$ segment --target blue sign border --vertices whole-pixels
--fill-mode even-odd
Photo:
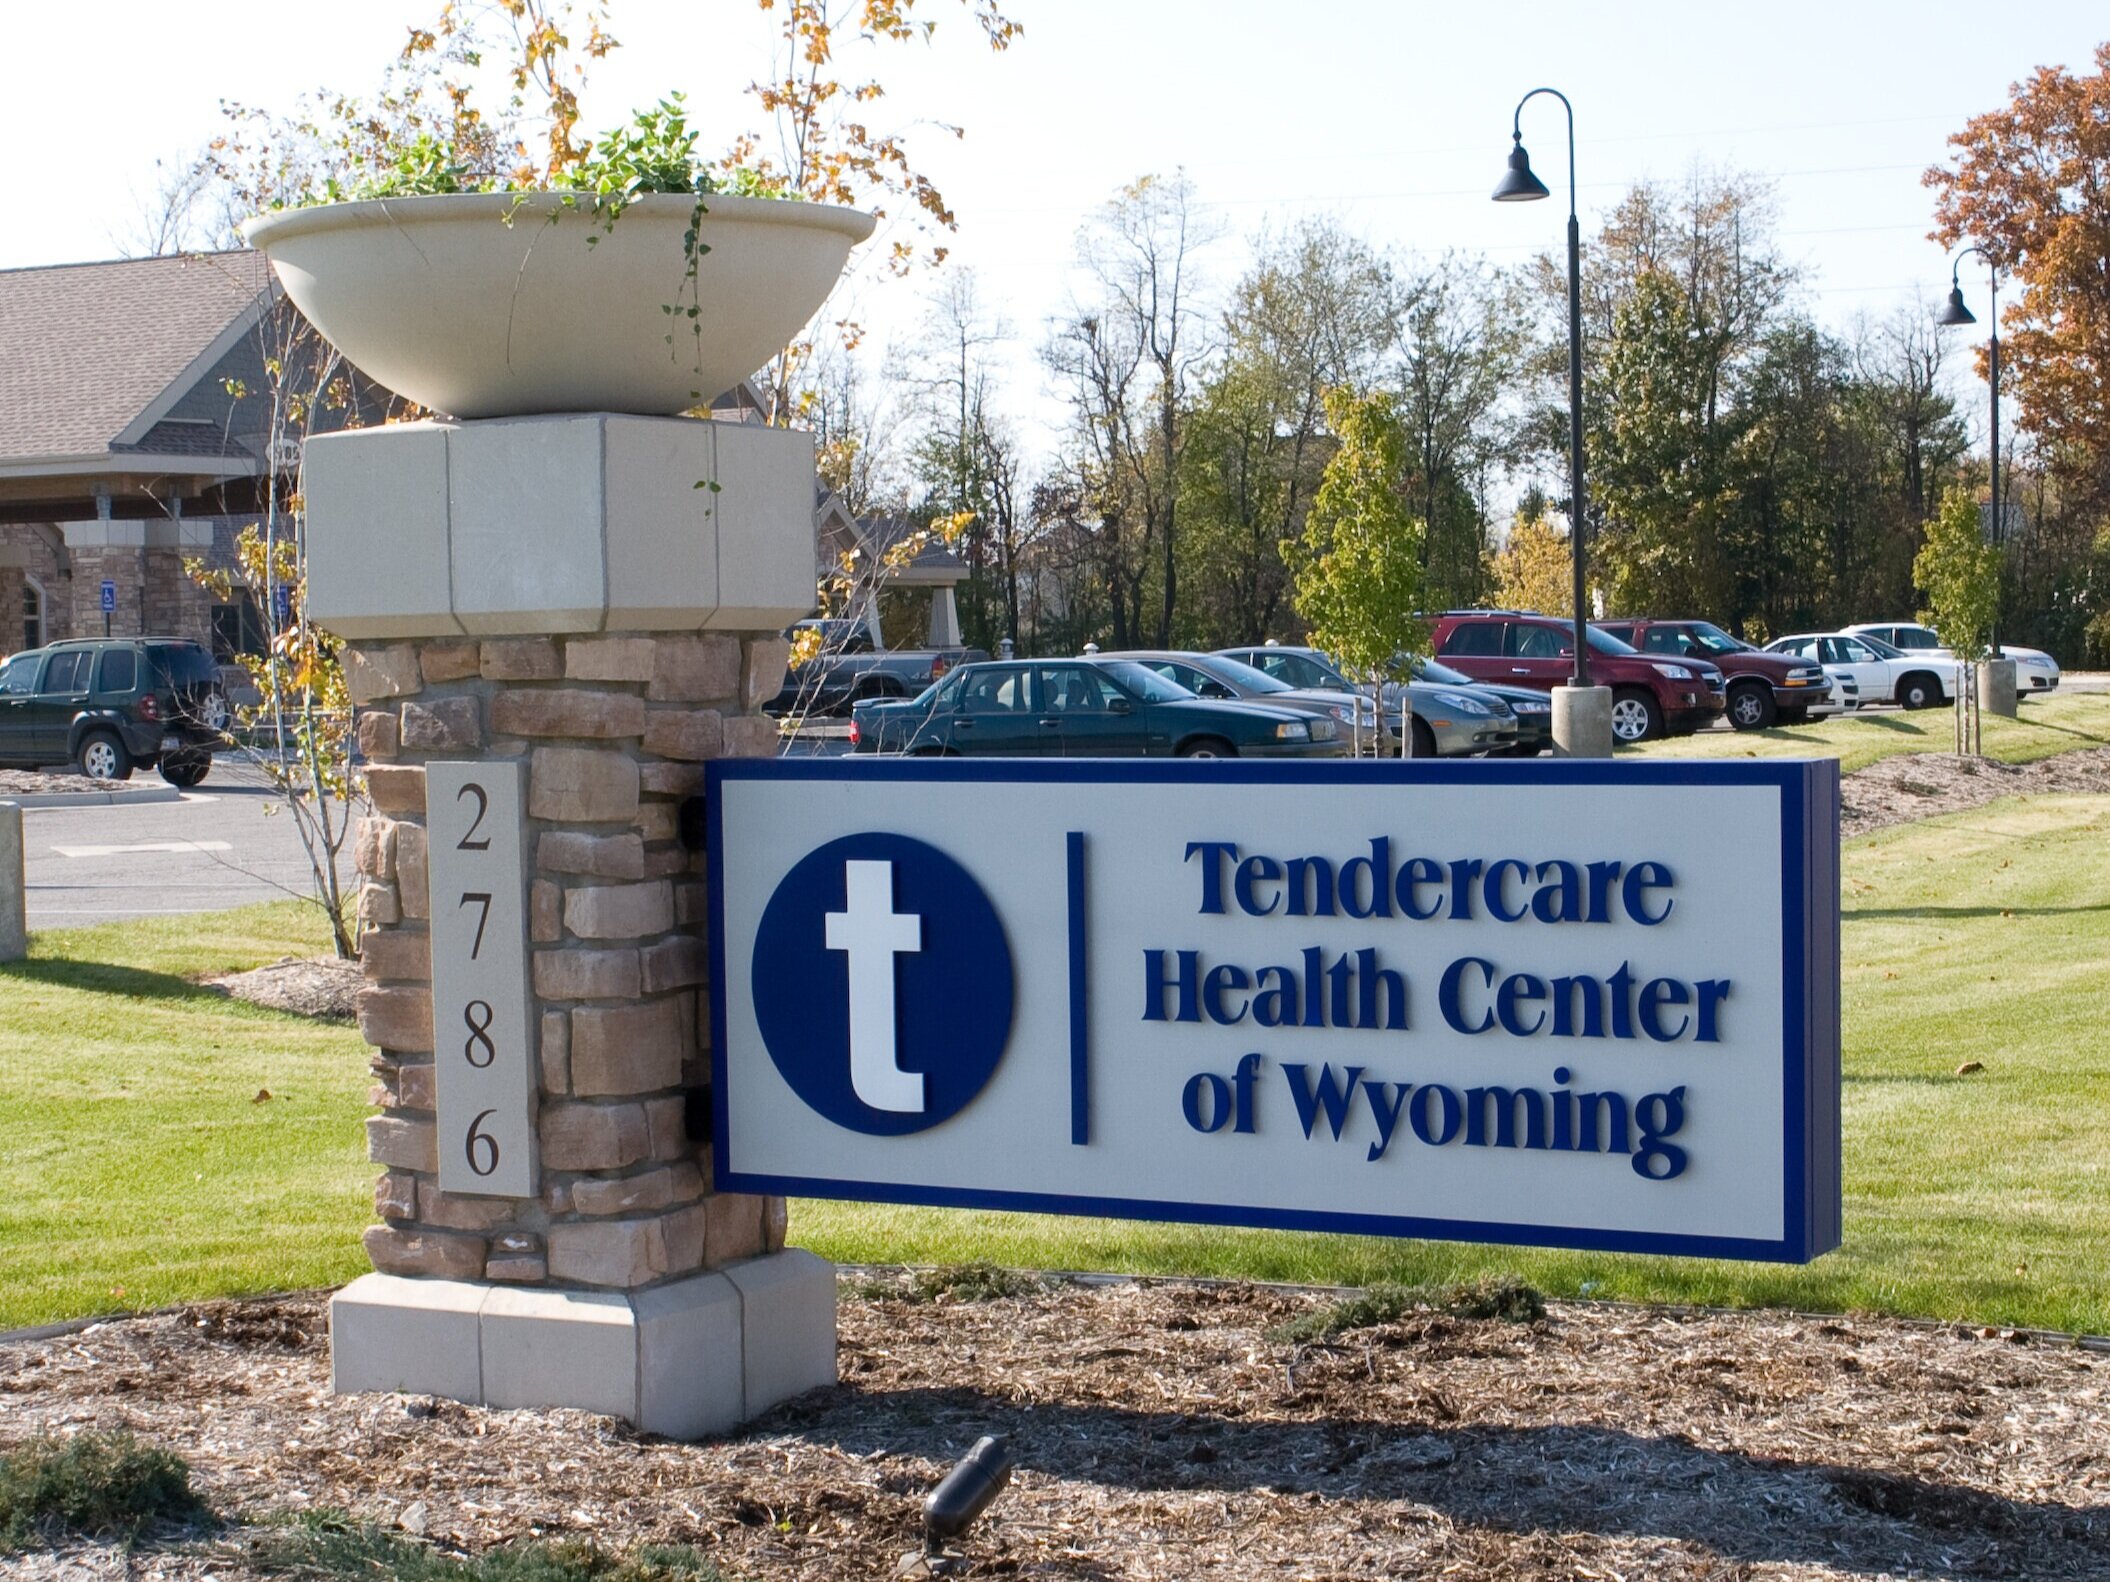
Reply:
[[[1301,762],[1082,759],[992,760],[840,757],[718,760],[706,765],[713,1157],[716,1190],[761,1194],[1648,1254],[1804,1263],[1840,1245],[1841,1227],[1838,838],[1840,779],[1837,759],[1723,763],[1692,761],[1636,763],[1598,760]],[[957,1188],[741,1171],[732,1157],[728,1103],[725,925],[722,873],[724,786],[742,782],[922,785],[1063,784],[1414,786],[1427,785],[1761,787],[1780,794],[1783,1013],[1783,1226],[1779,1239],[1716,1237],[1077,1195]],[[1072,1067],[1085,1058],[1075,1013],[1083,996],[1081,919],[1074,901],[1084,882],[1084,842],[1070,838]],[[1082,1086],[1073,1083],[1072,1140],[1090,1123]]]

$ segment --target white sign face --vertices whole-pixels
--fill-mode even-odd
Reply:
[[[1837,764],[1175,764],[765,761],[713,764],[710,783],[716,1177],[729,1190],[1746,1258],[1806,1260],[1838,1244]]]
[[[440,1184],[446,1192],[514,1197],[536,1195],[533,1126],[535,1055],[531,1034],[525,906],[527,863],[523,819],[525,766],[517,762],[427,764],[432,972]]]

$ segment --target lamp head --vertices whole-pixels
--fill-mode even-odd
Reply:
[[[1501,202],[1533,201],[1550,197],[1549,189],[1535,176],[1530,167],[1528,155],[1521,142],[1521,136],[1518,132],[1514,137],[1515,145],[1508,159],[1508,169],[1492,195],[1494,201]]]
[[[1945,304],[1936,315],[1936,325],[1945,327],[1969,325],[1978,322],[1966,306],[1959,286],[1953,284]]]

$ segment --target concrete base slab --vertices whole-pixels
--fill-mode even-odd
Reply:
[[[1552,690],[1552,722],[1553,752],[1556,757],[1587,758],[1609,758],[1613,756],[1614,738],[1612,727],[1612,689],[1600,686],[1583,688],[1564,685]]]
[[[796,1394],[836,1382],[834,1267],[801,1249],[788,1250],[638,1292],[573,1291],[369,1274],[339,1291],[331,1303],[332,1385],[335,1392],[401,1391],[503,1408],[569,1407],[623,1417],[645,1431],[685,1440],[728,1431]]]
[[[1977,668],[1977,702],[1982,713],[2012,718],[2018,715],[2018,694],[2015,660],[2003,658],[1985,660]]]

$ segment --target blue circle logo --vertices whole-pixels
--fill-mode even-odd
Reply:
[[[1001,922],[982,887],[949,855],[909,837],[872,833],[834,840],[806,856],[784,876],[765,909],[755,939],[751,989],[760,1033],[778,1072],[807,1105],[844,1128],[871,1135],[904,1135],[934,1127],[963,1110],[986,1087],[1005,1051],[1014,1010],[1013,962]]]

